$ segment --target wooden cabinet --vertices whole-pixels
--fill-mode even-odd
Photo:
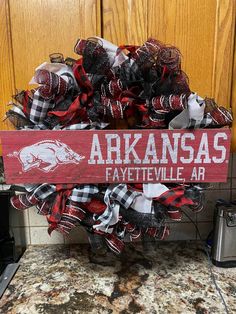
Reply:
[[[203,96],[214,97],[219,104],[230,107],[230,98],[232,78],[233,48],[233,40],[235,24],[235,0],[222,1],[212,0],[124,0],[120,1],[112,0],[103,0],[102,20],[103,24],[103,36],[109,40],[117,43],[129,42],[139,44],[149,37],[154,37],[165,43],[177,46],[181,51],[183,58],[183,69],[189,76],[191,89]]]
[[[6,122],[3,122],[4,116],[7,109],[7,104],[10,100],[15,88],[13,68],[12,54],[11,35],[10,28],[9,9],[8,0],[1,0],[0,3],[0,129],[10,129],[10,124]]]
[[[8,103],[16,89],[24,89],[29,87],[28,83],[34,74],[34,69],[40,64],[49,59],[49,54],[55,52],[60,52],[67,56],[75,57],[73,50],[75,44],[78,38],[86,38],[90,36],[97,35],[101,36],[101,31],[100,0],[44,0],[40,1],[36,0],[0,0],[0,86],[0,100],[1,104],[0,115],[0,129],[7,129],[11,128],[10,123],[6,121],[2,122]]]
[[[9,129],[9,124],[2,121],[6,109],[6,105],[15,89],[27,88],[36,66],[48,59],[49,52],[61,52],[66,56],[74,56],[73,47],[79,37],[87,38],[96,34],[118,44],[141,44],[149,37],[154,37],[166,43],[174,45],[180,48],[183,58],[183,70],[188,74],[191,89],[202,96],[214,97],[219,104],[231,109],[236,113],[236,84],[233,79],[233,66],[236,71],[236,61],[233,65],[233,56],[236,55],[234,46],[235,28],[236,0],[72,0],[68,1],[60,0],[0,0],[0,7],[0,98],[1,106],[0,129]],[[236,138],[232,147],[236,149]]]

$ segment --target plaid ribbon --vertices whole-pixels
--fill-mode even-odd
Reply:
[[[127,209],[130,207],[134,200],[140,193],[133,191],[128,190],[127,185],[125,184],[118,184],[112,188],[110,195],[110,198],[120,203],[123,207]]]
[[[57,185],[57,192],[59,188],[59,190],[52,208],[50,217],[47,219],[50,225],[48,230],[49,234],[55,229],[56,229],[64,234],[68,234],[75,225],[80,222],[85,218],[86,212],[82,207],[81,209],[80,203],[85,203],[91,201],[92,197],[99,192],[97,186],[93,185],[80,185],[79,187],[75,187],[72,185]],[[69,204],[65,203],[69,200]]]
[[[78,187],[74,188],[70,197],[70,200],[74,202],[82,203],[86,202],[90,202],[91,200],[94,196],[95,193],[96,195],[99,191],[98,187],[95,185],[81,185]]]
[[[101,223],[95,225],[94,227],[96,230],[100,230],[104,231],[108,230],[109,227],[117,223],[119,219],[119,212],[120,206],[121,204],[124,208],[128,209],[132,203],[134,201],[135,197],[139,195],[139,193],[135,191],[129,191],[126,184],[120,184],[116,185],[110,185],[107,189],[104,197],[104,201],[107,206],[106,209],[103,214],[95,218]]]
[[[49,225],[48,232],[50,235],[52,231],[56,229],[64,233],[68,233],[74,227],[76,222],[80,221],[84,217],[82,216],[83,210],[80,208],[78,208],[71,203],[70,206],[66,205],[69,197],[71,195],[72,191],[75,186],[74,184],[67,184],[55,185],[44,184],[37,186],[33,186],[29,185],[25,187],[30,191],[30,192],[20,197],[19,196],[17,201],[13,199],[13,205],[17,205],[20,201],[21,206],[30,207],[35,204],[39,213],[48,216],[47,218]]]
[[[90,202],[81,203],[81,206],[86,209],[86,211],[92,214],[95,214],[100,215],[104,212],[106,208],[106,204],[101,200],[97,198],[92,198]]]
[[[60,76],[54,73],[47,70],[38,70],[35,75],[36,81],[42,85],[36,90],[34,94],[29,116],[30,120],[34,123],[37,124],[44,121],[47,116],[49,110],[54,108],[59,102],[63,101],[64,97],[70,90],[71,94],[76,87],[77,89],[77,84],[73,75],[73,74],[68,71],[61,74]]]
[[[47,218],[49,225],[48,232],[50,235],[52,231],[56,229],[63,232],[63,228],[61,231],[59,224],[61,220],[63,212],[65,211],[66,207],[66,203],[68,198],[71,193],[71,190],[60,190],[62,191],[58,192],[55,198],[54,202],[52,206],[50,215]]]
[[[41,201],[43,201],[48,197],[55,192],[56,192],[56,186],[54,185],[50,185],[46,183],[45,183],[41,185],[40,185],[33,190],[32,195],[33,196],[37,199]]]
[[[90,101],[93,94],[93,88],[91,83],[87,76],[82,64],[83,62],[83,58],[82,58],[78,60],[77,60],[73,68],[74,75],[77,81],[78,85],[81,89],[81,93],[79,96],[81,105],[84,106],[88,105],[88,104]]]
[[[187,196],[185,194],[185,188],[182,186],[178,186],[178,187],[171,189],[167,191],[162,194],[157,198],[155,198],[156,201],[167,207],[170,207],[168,206],[179,208],[185,205],[193,205],[195,204],[193,200]]]
[[[64,228],[60,228],[60,224],[61,224],[66,221],[65,225],[68,226],[68,223],[72,229],[73,225],[74,227],[74,219],[72,216],[70,221],[67,216],[67,219],[65,219],[65,215],[62,215],[68,211],[66,207],[66,206],[68,199],[72,192],[72,189],[76,186],[73,184],[59,184],[55,186],[57,194],[56,195],[53,203],[51,209],[50,214],[47,218],[49,224],[48,233],[51,234],[51,233],[54,229],[58,229],[60,231],[64,232]]]
[[[37,91],[34,93],[32,104],[30,111],[29,118],[34,124],[37,124],[41,122],[46,118],[48,110],[53,108],[55,105],[55,104],[54,100],[46,100],[40,95],[40,91],[39,90],[35,90]]]

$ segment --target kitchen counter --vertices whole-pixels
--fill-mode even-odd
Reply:
[[[104,266],[91,263],[89,259],[88,249],[87,245],[55,245],[29,246],[20,261],[21,266],[0,301],[0,313],[24,314],[45,313],[51,314],[74,313],[119,313],[123,314],[134,313],[162,314],[189,313],[203,314],[210,313],[225,313],[224,308],[210,276],[208,260],[200,242],[158,242],[153,249],[148,251],[144,258],[141,253],[136,253],[130,245],[126,253],[120,258],[111,261],[112,266]],[[222,291],[230,313],[236,313],[236,268],[224,269],[213,267],[217,282]]]

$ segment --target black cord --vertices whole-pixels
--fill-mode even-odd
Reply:
[[[211,258],[209,254],[209,252],[206,246],[205,242],[202,238],[198,227],[197,225],[189,215],[183,210],[182,211],[184,214],[193,224],[194,225],[200,240],[202,242],[204,249],[205,252],[207,256],[208,262],[208,267],[210,271],[210,273],[211,279],[215,287],[223,304],[225,309],[225,313],[228,314],[229,314],[228,306],[227,305],[220,288],[217,283],[216,280],[215,274],[213,273],[212,266]]]

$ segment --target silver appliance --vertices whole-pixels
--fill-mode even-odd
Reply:
[[[218,202],[216,206],[214,218],[214,234],[212,252],[212,260],[213,264],[219,267],[236,267],[236,203]]]

